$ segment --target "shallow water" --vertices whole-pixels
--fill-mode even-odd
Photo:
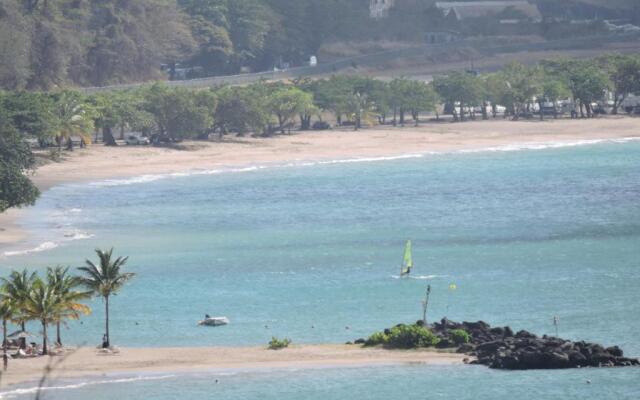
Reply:
[[[121,346],[262,345],[274,335],[291,337],[296,343],[345,342],[398,322],[410,322],[420,318],[422,297],[427,284],[433,285],[429,319],[482,320],[542,334],[554,333],[553,316],[560,317],[560,336],[621,345],[629,355],[639,356],[640,274],[640,142],[549,149],[440,155],[380,162],[326,164],[160,179],[133,184],[64,185],[48,191],[23,222],[34,234],[34,241],[15,251],[44,247],[44,251],[0,257],[0,270],[61,264],[79,266],[95,247],[116,247],[117,253],[131,256],[129,267],[139,275],[112,303],[112,339]],[[596,398],[601,393],[615,393],[610,398],[637,398],[640,370],[501,373],[473,368],[446,370],[428,367],[407,367],[242,375],[220,389],[226,398],[326,398],[340,398],[362,392],[361,398],[382,399],[391,397],[399,386],[407,389],[409,398],[464,396],[478,386],[482,397],[509,398],[534,392],[545,398]],[[207,391],[210,376],[111,384],[108,391],[186,390],[192,399]],[[94,302],[94,315],[64,331],[66,342],[96,344],[102,336],[102,303]],[[413,239],[415,267],[413,279],[396,279],[405,239]],[[211,330],[194,325],[205,313],[228,316],[232,324]],[[103,384],[87,389],[64,391],[66,398],[88,392],[109,397]],[[598,385],[584,386],[585,376],[603,377]]]

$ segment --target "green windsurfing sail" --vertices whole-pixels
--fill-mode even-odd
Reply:
[[[411,240],[408,240],[405,246],[405,248],[401,270],[401,276],[407,275],[410,274],[412,267],[413,269],[412,250],[412,245]]]

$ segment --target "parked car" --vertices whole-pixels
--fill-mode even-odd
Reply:
[[[148,145],[150,144],[150,140],[146,137],[133,135],[130,135],[126,136],[125,141],[127,145]]]

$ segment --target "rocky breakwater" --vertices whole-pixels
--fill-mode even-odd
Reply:
[[[515,333],[510,327],[492,327],[483,321],[458,323],[445,319],[428,327],[440,339],[436,347],[441,348],[456,348],[456,352],[468,354],[476,358],[470,364],[482,364],[491,368],[513,370],[544,369],[555,369],[589,367],[615,367],[638,366],[640,363],[638,359],[624,357],[623,352],[618,346],[608,347],[582,341],[575,342],[555,337],[544,336],[539,337],[532,333],[522,330]],[[457,332],[461,330],[467,332],[469,337],[466,343],[458,345],[451,340],[450,332]]]

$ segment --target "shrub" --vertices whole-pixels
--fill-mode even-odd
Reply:
[[[384,345],[388,342],[388,337],[382,332],[377,332],[373,334],[365,341],[365,346],[369,346]]]
[[[452,341],[457,345],[461,345],[467,343],[469,343],[471,338],[468,332],[467,332],[463,329],[455,329],[451,331],[450,330],[449,334],[451,341]]]
[[[291,344],[291,340],[287,338],[283,339],[279,339],[275,337],[272,337],[271,341],[269,342],[268,349],[273,350],[278,350],[286,348]]]
[[[398,348],[407,349],[423,347],[431,347],[436,345],[441,340],[429,330],[423,327],[416,325],[398,325],[390,330],[387,340],[386,345],[391,348]]]
[[[312,125],[312,129],[315,130],[327,130],[331,128],[331,125],[328,123],[324,121],[317,121]]]

